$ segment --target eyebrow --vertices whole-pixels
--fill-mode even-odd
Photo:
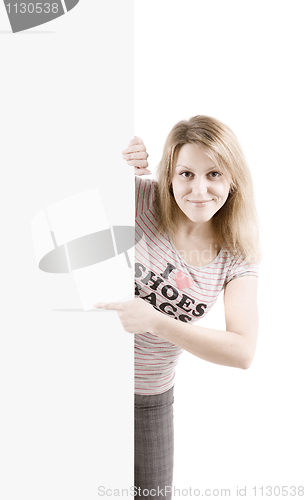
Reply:
[[[179,168],[183,168],[187,170],[193,171],[193,168],[191,167],[186,166],[186,165],[179,164],[175,166],[175,169]],[[215,165],[210,166],[212,167],[207,168],[207,172],[211,171],[215,169],[216,169],[220,168],[215,166]]]
[[[176,168],[185,168],[189,170],[193,170],[192,169],[191,167],[188,167],[184,165],[179,164],[174,167]]]

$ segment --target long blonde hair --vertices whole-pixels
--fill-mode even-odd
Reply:
[[[157,211],[159,218],[160,231],[168,231],[172,237],[177,231],[177,222],[180,209],[177,204],[172,193],[172,187],[173,165],[181,147],[185,144],[194,143],[201,145],[205,148],[205,152],[220,170],[231,177],[230,191],[226,202],[212,218],[213,226],[216,237],[223,247],[236,254],[241,254],[251,261],[258,262],[260,258],[260,252],[258,222],[254,198],[252,178],[241,148],[234,134],[229,127],[212,117],[198,115],[186,120],[181,121],[174,126],[168,136],[165,144],[162,159],[158,166],[157,177]]]

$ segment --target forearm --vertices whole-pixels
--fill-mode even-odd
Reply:
[[[244,335],[234,332],[211,329],[177,321],[160,313],[156,314],[150,332],[180,347],[198,357],[210,362],[222,365],[247,369],[250,365],[254,354],[255,346],[250,344]]]

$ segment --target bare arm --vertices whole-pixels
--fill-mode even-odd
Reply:
[[[179,346],[202,359],[218,364],[246,369],[250,366],[255,352],[258,330],[257,291],[257,278],[252,276],[236,278],[226,286],[224,296],[226,331],[211,329],[175,321],[171,318],[161,314],[157,315],[150,332],[160,337]]]
[[[193,354],[207,361],[217,364],[245,369],[250,366],[255,352],[258,330],[257,291],[257,278],[252,275],[231,280],[226,287],[224,296],[226,331],[212,329],[181,322],[157,311],[147,302],[138,298],[125,302],[108,304],[104,303],[95,304],[95,307],[100,307],[110,310],[116,310],[123,327],[128,333],[138,333],[149,332],[163,339],[179,346]]]
[[[134,172],[136,176],[148,175],[152,173],[147,169],[148,163],[147,159],[149,155],[148,154],[145,146],[141,138],[135,136],[129,143],[128,147],[122,151],[122,157],[129,165],[134,166]]]

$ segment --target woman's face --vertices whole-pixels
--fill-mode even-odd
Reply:
[[[193,143],[183,145],[180,150],[173,167],[172,187],[175,200],[182,212],[187,216],[189,220],[195,223],[201,223],[209,221],[218,210],[223,206],[227,199],[230,188],[230,178],[219,170],[205,152],[204,147],[198,144]]]

